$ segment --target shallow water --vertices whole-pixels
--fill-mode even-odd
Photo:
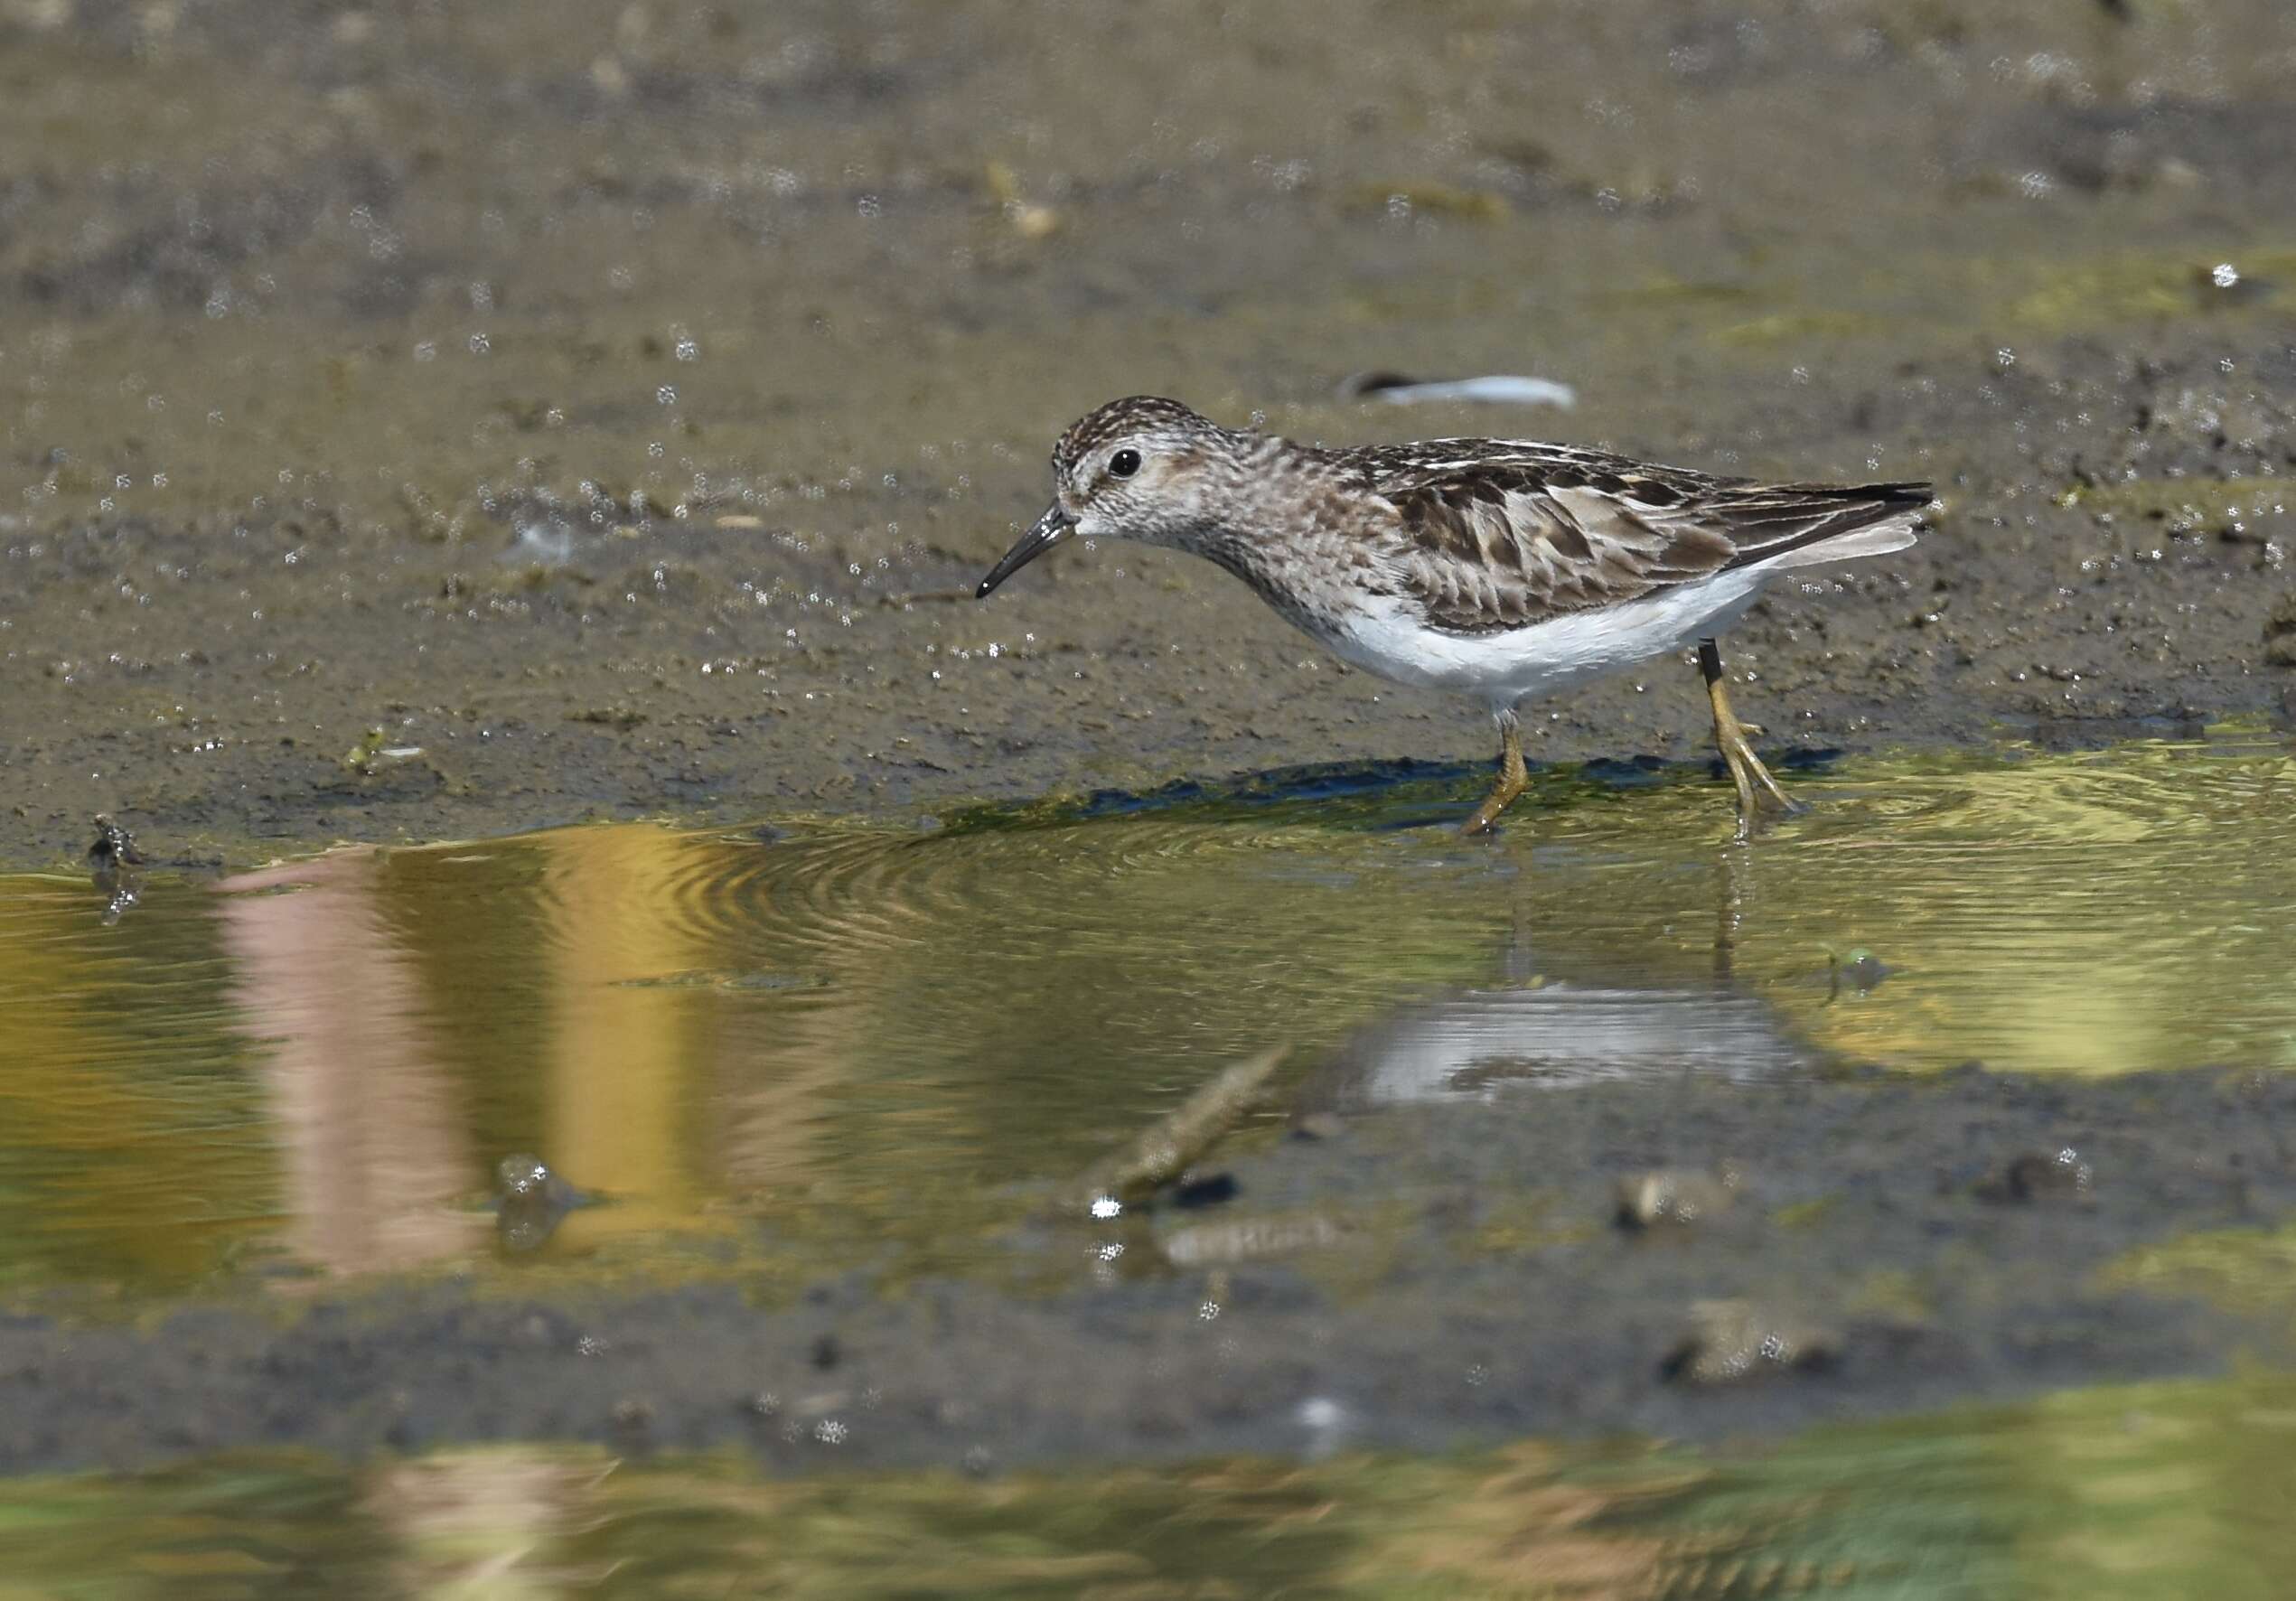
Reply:
[[[347,1466],[304,1457],[239,1457],[132,1475],[15,1480],[0,1486],[0,1565],[26,1594],[180,1597],[400,1594],[507,1596],[1122,1596],[1133,1601],[1212,1596],[2068,1597],[2274,1596],[2296,1551],[2284,1465],[2296,1439],[2296,1390],[2282,1379],[2071,1391],[2029,1406],[1955,1411],[1923,1420],[1819,1430],[1778,1447],[1696,1454],[1634,1445],[1563,1448],[1533,1444],[1454,1457],[1337,1456],[1307,1465],[1226,1459],[1172,1469],[971,1482],[956,1475],[843,1476],[777,1483],[726,1458],[621,1461],[592,1448],[501,1447]]]
[[[966,816],[929,835],[811,827],[722,834],[618,825],[436,849],[339,854],[217,883],[159,877],[113,926],[84,884],[10,880],[0,913],[0,1287],[158,1291],[440,1267],[498,1271],[492,1174],[504,1156],[530,1151],[599,1203],[567,1212],[534,1269],[792,1285],[855,1265],[914,1270],[1028,1265],[1011,1224],[1226,1063],[1280,1042],[1347,1106],[1525,1092],[1517,1082],[1697,1070],[1761,1079],[1855,1063],[2101,1075],[2143,1068],[2296,1066],[2296,1011],[2284,954],[2296,941],[2296,758],[2281,741],[2233,737],[1982,763],[1859,763],[1797,776],[1814,810],[1743,844],[1730,838],[1727,789],[1682,772],[1549,772],[1497,842],[1461,842],[1449,832],[1475,778],[1327,773],[1176,797]]]

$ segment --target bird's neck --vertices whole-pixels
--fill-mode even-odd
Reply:
[[[1278,611],[1307,627],[1298,615],[1305,590],[1315,586],[1302,584],[1302,558],[1309,549],[1333,537],[1327,524],[1317,515],[1318,505],[1342,487],[1342,473],[1317,453],[1261,435],[1251,440],[1253,459],[1241,463],[1236,491],[1185,544],[1243,582]]]

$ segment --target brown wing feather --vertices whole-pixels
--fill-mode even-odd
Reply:
[[[1403,585],[1433,627],[1462,633],[1498,632],[1589,608],[1629,601],[1660,589],[1763,561],[1917,509],[1930,498],[1926,485],[1760,485],[1676,470],[1654,468],[1592,452],[1558,452],[1538,460],[1526,446],[1494,447],[1487,442],[1432,442],[1401,453],[1363,452],[1362,465],[1388,480],[1378,487],[1396,510],[1401,548],[1391,554]],[[1485,445],[1483,459],[1437,461],[1437,446]]]

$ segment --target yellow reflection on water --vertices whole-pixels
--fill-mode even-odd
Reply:
[[[2219,1063],[2296,1067],[2296,999],[2273,975],[2296,936],[2296,757],[2277,742],[2247,748],[2155,746],[1903,778],[1879,776],[1828,791],[1841,801],[1761,867],[1769,917],[1754,922],[1750,942],[1780,976],[1813,950],[1863,944],[1902,970],[1871,997],[1830,1005],[1781,984],[1780,999],[1813,1038],[1851,1057],[1920,1067],[1974,1059],[2003,1071],[2099,1072]]]
[[[98,903],[83,886],[21,878],[0,886],[0,1285],[55,1276],[130,1281],[173,1279],[208,1268],[235,1241],[276,1214],[277,1178],[264,1133],[265,1111],[223,991],[227,969],[207,917],[163,906],[127,947],[98,921]]]
[[[576,1212],[564,1225],[569,1242],[692,1222],[708,1156],[695,1138],[718,1044],[712,1016],[687,989],[623,984],[633,972],[674,972],[697,965],[700,951],[674,894],[673,865],[682,847],[676,837],[651,829],[564,830],[540,838],[542,893],[552,910],[553,936],[545,950],[550,1001],[539,1045],[548,1111],[538,1149],[563,1173],[616,1199],[614,1204]]]

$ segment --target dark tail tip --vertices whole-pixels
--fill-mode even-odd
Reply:
[[[1935,498],[1934,485],[1929,482],[1904,481],[1859,486],[1848,492],[1854,497],[1885,506],[1916,508],[1928,505]]]

